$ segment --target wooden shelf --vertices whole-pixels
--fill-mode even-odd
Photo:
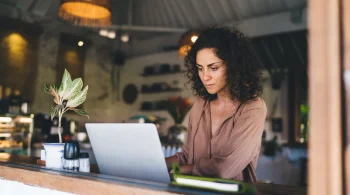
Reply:
[[[160,76],[164,75],[168,75],[175,74],[184,73],[184,71],[179,71],[177,72],[172,72],[160,73],[146,74],[142,74],[139,76],[145,77]]]
[[[164,111],[168,111],[165,109],[158,109],[146,110],[140,109],[141,112],[151,112]]]
[[[173,88],[175,89],[170,89],[159,91],[144,92],[141,92],[141,94],[150,94],[159,93],[174,92],[182,91],[184,89],[177,88]]]

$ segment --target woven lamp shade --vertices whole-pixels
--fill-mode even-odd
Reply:
[[[67,21],[71,22],[76,25],[92,27],[97,27],[106,26],[111,24],[111,13],[110,4],[109,0],[63,0],[60,6],[59,12],[59,16],[63,19]]]

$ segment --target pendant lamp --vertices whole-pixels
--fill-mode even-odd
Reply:
[[[93,27],[98,27],[107,26],[111,24],[111,17],[110,0],[62,0],[59,11],[59,16],[63,19],[72,23],[76,25],[82,26]]]

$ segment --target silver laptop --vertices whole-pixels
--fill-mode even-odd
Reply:
[[[111,175],[128,178],[144,180],[165,183],[170,183],[170,178],[167,169],[158,133],[155,124],[140,124],[118,123],[109,124],[105,123],[87,123],[86,127],[99,169],[101,174]]]

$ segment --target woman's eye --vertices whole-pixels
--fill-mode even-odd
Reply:
[[[219,68],[211,68],[211,70],[215,71]]]
[[[198,71],[202,71],[204,69],[202,68],[198,68]]]

